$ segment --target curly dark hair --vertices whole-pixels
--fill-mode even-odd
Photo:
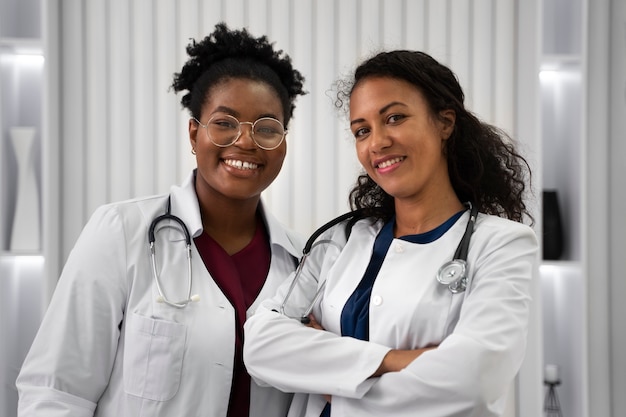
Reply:
[[[214,32],[198,42],[192,39],[186,50],[190,58],[179,73],[175,73],[172,87],[175,92],[188,91],[181,99],[182,106],[188,109],[192,117],[199,118],[202,108],[211,89],[224,81],[235,78],[244,78],[261,81],[271,86],[277,93],[282,103],[284,115],[284,124],[286,128],[295,108],[295,100],[297,96],[307,94],[303,89],[304,78],[301,73],[293,68],[290,57],[281,50],[274,50],[274,44],[269,42],[266,36],[255,38],[245,28],[240,30],[230,30],[224,22],[216,24]]]
[[[482,121],[464,107],[464,94],[456,76],[452,71],[427,54],[419,51],[397,50],[379,53],[360,64],[355,71],[353,80],[337,82],[337,95],[335,105],[339,108],[345,108],[356,85],[367,78],[378,77],[388,77],[406,81],[417,87],[424,96],[433,115],[439,115],[442,110],[452,109],[456,114],[455,129],[446,143],[445,148],[451,182],[459,200],[475,203],[481,212],[501,216],[521,223],[526,214],[532,223],[532,217],[524,201],[526,183],[530,183],[531,171],[527,160],[517,151],[515,142],[502,130]],[[395,214],[394,200],[365,173],[360,175],[349,195],[350,205],[353,209],[360,209],[371,217],[387,220]]]

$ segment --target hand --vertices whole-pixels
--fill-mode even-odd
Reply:
[[[312,313],[307,317],[309,318],[309,322],[305,325],[308,327],[314,328],[320,330],[325,330],[322,326],[315,318]]]
[[[382,363],[372,377],[377,377],[389,372],[397,372],[402,370],[423,353],[430,350],[437,348],[437,346],[430,346],[428,347],[411,350],[392,350],[388,352],[383,359]]]

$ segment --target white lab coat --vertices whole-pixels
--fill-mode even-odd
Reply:
[[[43,322],[17,379],[20,417],[98,416],[102,417],[179,416],[221,417],[226,415],[232,379],[235,338],[235,310],[208,273],[194,244],[192,255],[193,293],[200,295],[200,300],[181,310],[156,301],[158,295],[152,274],[148,244],[148,228],[153,219],[166,211],[168,194],[103,206],[96,211],[84,229],[68,259]],[[171,300],[181,300],[187,296],[187,264],[182,233],[160,222],[157,234],[157,263],[165,295]],[[268,277],[257,299],[248,311],[249,316],[262,300],[270,297],[294,269],[301,252],[302,239],[285,229],[269,213],[263,213],[271,241],[271,263]],[[203,230],[192,174],[183,186],[171,188],[171,213],[181,218],[193,236],[198,236]],[[253,382],[251,389],[251,417],[284,416],[292,396],[271,388],[260,387]]]
[[[333,240],[336,244],[313,250],[303,270],[304,283],[297,285],[285,309],[286,315],[295,315],[316,287],[313,277],[327,279],[323,299],[312,312],[327,331],[314,330],[278,313],[289,282],[284,283],[274,298],[265,302],[245,324],[244,360],[252,377],[283,390],[313,395],[296,394],[289,415],[318,417],[326,401],[319,394],[332,394],[332,416],[481,417],[499,416],[503,411],[508,391],[524,357],[530,304],[530,284],[537,271],[537,243],[535,233],[527,226],[493,216],[479,214],[471,240],[468,257],[470,285],[465,293],[453,294],[435,279],[439,267],[451,259],[465,229],[469,213],[465,213],[444,235],[432,243],[419,245],[394,238],[372,289],[370,307],[370,342],[340,336],[340,317],[344,305],[360,281],[369,262],[375,238],[382,225],[363,220],[356,223],[346,244],[343,224],[319,237]],[[424,353],[402,371],[371,378],[389,349],[414,349],[438,344],[436,349]]]

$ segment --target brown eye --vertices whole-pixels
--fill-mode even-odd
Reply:
[[[406,116],[401,114],[393,114],[387,117],[387,123],[390,124],[394,124],[399,122],[404,119],[405,119]]]
[[[357,129],[353,131],[353,134],[356,139],[362,139],[369,133],[369,129],[368,129],[364,127],[360,127],[362,128],[357,128]]]

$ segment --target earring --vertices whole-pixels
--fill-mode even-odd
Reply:
[[[196,151],[195,148],[192,148],[191,150],[191,154],[196,155]]]

